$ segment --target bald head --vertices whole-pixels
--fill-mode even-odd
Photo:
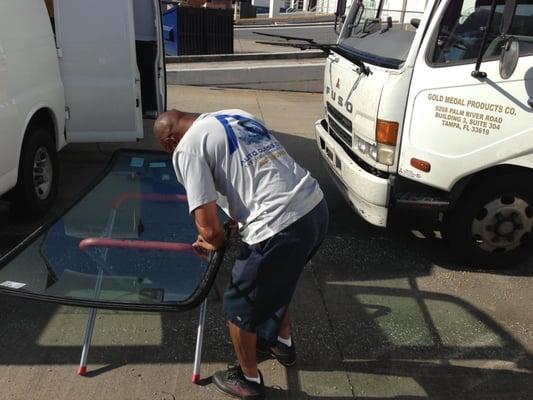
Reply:
[[[155,138],[167,152],[172,153],[181,139],[185,134],[193,123],[198,118],[199,114],[186,113],[176,110],[170,110],[160,115],[155,122],[153,130]]]

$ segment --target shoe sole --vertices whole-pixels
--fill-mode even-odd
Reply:
[[[257,348],[256,351],[259,353],[264,356],[268,356],[274,359],[280,363],[282,365],[286,367],[291,367],[295,365],[296,361],[296,360],[291,363],[289,363],[282,361],[277,357],[275,353],[267,351]]]

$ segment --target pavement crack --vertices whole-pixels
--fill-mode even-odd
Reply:
[[[335,332],[333,321],[328,308],[326,301],[324,292],[320,284],[317,276],[313,267],[312,263],[310,263],[310,267],[312,277],[320,297],[320,300],[323,306],[325,312],[328,325],[340,358],[340,362],[341,366],[344,366],[344,361],[346,358],[342,350],[342,347],[339,342],[336,331]],[[354,389],[354,385],[353,385],[349,374],[345,371],[346,378],[353,398],[355,399],[356,395]]]

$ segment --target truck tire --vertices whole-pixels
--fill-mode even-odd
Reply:
[[[445,216],[444,225],[444,234],[453,252],[471,266],[485,268],[489,267],[498,268],[509,267],[525,260],[533,253],[533,192],[532,177],[524,173],[507,173],[496,177],[483,179],[474,184],[458,201],[454,209]]]
[[[17,186],[13,190],[14,208],[21,216],[37,217],[42,215],[51,208],[57,196],[58,184],[58,159],[56,147],[51,134],[46,128],[40,127],[30,127],[21,152]]]

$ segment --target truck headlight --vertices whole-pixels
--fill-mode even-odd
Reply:
[[[377,154],[376,161],[383,164],[388,165],[390,166],[394,164],[395,154],[395,147],[393,146],[386,145],[382,144],[378,144],[377,147]]]
[[[369,151],[371,145],[365,141],[361,139],[358,139],[358,147],[359,151],[363,154],[367,154]]]

